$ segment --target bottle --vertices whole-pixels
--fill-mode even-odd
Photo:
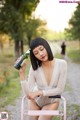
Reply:
[[[21,65],[24,60],[24,59],[28,58],[29,54],[30,54],[30,50],[27,51],[27,52],[22,55],[20,60],[14,65],[15,68],[19,70],[21,67]]]

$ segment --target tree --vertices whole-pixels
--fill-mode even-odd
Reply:
[[[29,46],[32,38],[39,36],[43,36],[45,34],[46,30],[45,25],[46,27],[46,22],[39,19],[40,18],[31,17],[33,18],[29,18],[26,22],[25,27],[26,25],[26,30],[28,42],[28,46]]]
[[[8,35],[4,34],[0,34],[0,48],[3,53],[4,44],[5,46],[7,44],[8,47],[10,43],[9,41],[10,37]]]
[[[1,3],[0,12],[0,32],[2,33],[6,33],[10,35],[14,40],[15,44],[15,55],[16,59],[18,57],[20,52],[20,48],[24,49],[23,48],[23,47],[24,31],[24,26],[26,18],[28,19],[29,15],[30,17],[33,11],[33,9],[34,11],[36,7],[39,2],[38,0],[1,0],[0,5]],[[21,48],[20,46],[21,44]]]
[[[66,28],[65,30],[67,34],[69,37],[70,38],[77,40],[79,40],[79,44],[80,42],[80,4],[78,4],[74,13],[69,21],[69,28]]]

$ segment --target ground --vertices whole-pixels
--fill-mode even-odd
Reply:
[[[64,92],[63,95],[66,99],[67,103],[67,120],[80,120],[80,108],[79,110],[80,106],[79,107],[80,103],[80,64],[73,63],[71,60],[67,59],[68,69],[67,78],[66,87]],[[17,98],[17,101],[16,99],[12,105],[5,106],[7,107],[5,108],[9,113],[9,120],[21,120],[21,104],[22,94],[21,96]]]

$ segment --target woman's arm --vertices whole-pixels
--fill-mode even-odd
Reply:
[[[24,72],[22,73],[20,73],[21,84],[22,90],[24,94],[25,95],[30,99],[35,99],[35,97],[42,95],[42,91],[34,91],[35,83],[35,77],[34,72],[32,68],[33,67],[30,67],[29,74],[27,80],[25,78]]]
[[[29,84],[27,80],[23,80],[21,81],[21,86],[23,91],[23,94],[26,95],[29,99],[33,99],[36,98],[37,96],[43,95],[42,91],[32,91],[32,89],[33,87],[32,86],[34,85],[34,83],[29,86],[30,83]],[[32,88],[31,87],[32,87]],[[31,89],[30,88],[31,88]]]

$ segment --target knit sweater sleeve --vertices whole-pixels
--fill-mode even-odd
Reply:
[[[63,60],[60,71],[58,83],[56,87],[57,88],[53,88],[48,90],[43,90],[43,96],[48,96],[61,95],[64,89],[66,83],[67,69],[67,62]]]
[[[33,91],[34,90],[35,82],[34,72],[31,66],[29,73],[29,75],[26,80],[21,80],[21,84],[22,90],[24,95],[28,95],[29,91]]]

